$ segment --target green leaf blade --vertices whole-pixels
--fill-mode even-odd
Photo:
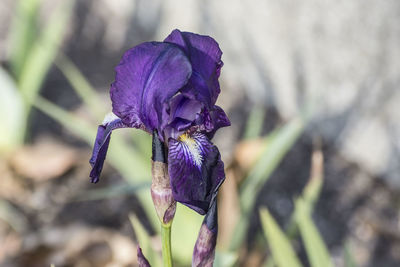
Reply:
[[[24,108],[21,95],[17,89],[16,85],[12,79],[4,69],[0,67],[0,117],[1,122],[0,125],[0,154],[7,153],[11,151],[16,147],[22,143],[22,135],[20,130],[23,125],[24,112]]]
[[[295,216],[298,227],[305,246],[308,258],[312,267],[318,267],[323,266],[329,267],[333,266],[328,250],[317,228],[313,222],[311,216],[311,208],[303,198],[296,199],[295,208]]]
[[[86,78],[81,72],[75,64],[64,55],[60,55],[56,60],[56,64],[71,85],[74,90],[78,95],[84,103],[85,105],[95,117],[97,120],[101,121],[105,115],[106,111],[100,103],[102,103],[102,99],[93,87]]]
[[[294,144],[302,132],[305,124],[304,118],[299,117],[294,119],[282,127],[274,131],[265,138],[265,146],[264,151],[253,168],[248,175],[241,187],[240,194],[240,202],[242,214],[236,226],[234,235],[231,241],[230,250],[234,251],[238,249],[242,243],[246,234],[249,222],[250,214],[253,210],[256,198],[263,184],[267,182],[271,174],[277,167],[283,158]]]
[[[27,56],[29,53],[32,45],[35,41],[35,38],[37,34],[37,25],[36,25],[39,12],[38,12],[41,0],[19,0],[16,9],[16,14],[13,20],[11,29],[9,35],[10,33],[11,46],[12,48],[10,56],[10,61],[14,75],[19,78],[22,69],[25,63]]]
[[[161,262],[162,262],[160,254],[155,251],[152,245],[152,239],[136,215],[132,214],[129,217],[137,238],[138,244],[141,248],[143,252],[144,255],[151,265],[156,267],[158,266],[162,266]]]
[[[274,219],[266,208],[260,209],[260,214],[264,233],[270,247],[272,255],[274,259],[275,264],[279,267],[298,267],[302,266],[299,259],[297,258],[296,254],[287,238]]]
[[[173,256],[176,261],[180,263],[184,266],[189,266],[191,263],[192,255],[194,246],[197,239],[198,233],[202,223],[203,217],[198,214],[194,211],[187,207],[177,202],[177,208],[175,216],[172,225],[172,248]]]
[[[36,41],[28,54],[23,68],[22,68],[20,77],[18,81],[20,91],[23,96],[28,107],[32,104],[39,92],[39,90],[50,67],[55,58],[69,19],[74,1],[63,1],[54,12],[41,35]]]

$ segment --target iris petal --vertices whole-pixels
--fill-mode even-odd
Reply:
[[[184,94],[194,98],[206,104],[209,109],[214,105],[220,92],[220,88],[218,80],[221,68],[223,64],[221,60],[222,53],[217,42],[212,38],[208,36],[200,35],[188,32],[182,32],[178,30],[175,30],[163,41],[175,44],[182,48],[188,57],[192,65],[193,73],[187,85],[181,90]]]
[[[203,105],[199,101],[190,99],[181,94],[180,94],[176,96],[171,100],[170,109],[170,114],[169,123],[171,123],[175,118],[179,118],[184,119],[189,121],[193,121],[196,119],[196,115],[201,112],[202,107]]]
[[[231,125],[230,121],[222,108],[216,105],[215,105],[211,112],[210,113],[210,119],[209,126],[210,130],[206,130],[208,131],[207,135],[211,140],[218,128],[226,127]],[[204,124],[207,126],[207,123]]]
[[[102,125],[98,126],[97,136],[96,137],[92,154],[90,161],[89,161],[92,167],[90,174],[91,180],[92,183],[96,183],[99,181],[99,177],[103,167],[107,152],[111,136],[111,132],[116,129],[130,127],[123,123],[121,119],[117,119],[113,120]]]
[[[210,203],[216,191],[225,178],[224,169],[224,165],[220,158],[220,154],[217,147],[211,143],[205,135],[200,133],[185,134],[176,140],[171,138],[169,141],[168,166],[171,182],[172,189],[175,200],[191,208],[200,214],[206,214],[210,206]]]
[[[110,92],[113,106],[113,112],[126,124],[132,127],[139,121],[142,122],[146,130],[151,133],[154,129],[158,129],[161,124],[163,104],[175,95],[187,82],[191,75],[192,70],[190,62],[184,52],[176,46],[171,44],[158,42],[148,42],[139,45],[127,51],[124,55],[119,65],[115,68],[116,72],[115,82],[111,86]]]
[[[203,107],[203,104],[196,100],[191,99],[181,94],[178,94],[170,100],[166,109],[166,112],[163,118],[162,130],[167,141],[171,137],[175,139],[185,131],[196,123],[196,119],[201,112]]]

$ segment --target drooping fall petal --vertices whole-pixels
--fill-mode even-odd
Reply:
[[[107,152],[111,136],[112,131],[119,128],[124,128],[129,127],[123,123],[121,119],[117,118],[111,121],[106,121],[101,125],[98,126],[97,136],[96,137],[90,162],[92,169],[90,173],[91,181],[92,183],[96,183],[99,181],[99,177],[103,167]]]
[[[172,190],[175,200],[191,208],[200,214],[206,214],[210,206],[214,190],[222,183],[225,178],[224,169],[224,165],[220,158],[220,154],[217,147],[212,144],[204,134],[197,133],[191,134],[183,134],[176,140],[171,138],[169,142],[168,165],[168,169],[171,181]]]

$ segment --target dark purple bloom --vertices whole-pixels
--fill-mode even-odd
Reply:
[[[221,108],[215,105],[220,89],[218,80],[222,64],[221,57],[222,53],[216,41],[210,37],[175,30],[162,42],[149,42],[141,44],[129,50],[124,54],[120,63],[116,68],[116,77],[110,89],[114,118],[105,120],[99,128],[90,162],[93,168],[91,174],[92,182],[97,182],[103,165],[110,138],[111,131],[117,128],[127,127],[143,129],[149,133],[156,132],[160,140],[166,144],[167,149],[168,167],[174,199],[188,206],[201,214],[205,214],[209,209],[212,195],[216,187],[225,179],[224,166],[217,148],[210,140],[218,129],[230,125],[229,119]]]

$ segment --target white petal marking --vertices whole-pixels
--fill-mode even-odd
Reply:
[[[102,125],[104,126],[108,126],[106,125],[110,123],[110,122],[115,120],[119,118],[119,117],[112,112],[110,112],[106,114],[103,120]]]
[[[196,166],[200,168],[203,160],[202,150],[201,149],[198,141],[194,138],[185,133],[180,136],[178,140],[180,141],[185,154],[189,154],[186,156],[190,156]]]

